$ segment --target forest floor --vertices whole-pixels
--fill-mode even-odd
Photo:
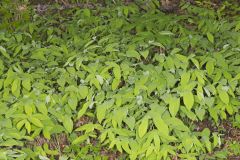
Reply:
[[[240,159],[240,23],[240,4],[236,1],[205,1],[201,2],[190,1],[182,2],[180,8],[172,13],[165,13],[161,11],[158,1],[144,1],[104,2],[70,3],[63,1],[57,3],[47,0],[42,2],[36,1],[29,3],[10,3],[6,1],[0,2],[0,126],[0,159],[39,159],[43,160],[54,159],[66,160],[71,159],[153,159],[170,159],[174,160],[183,159]]]

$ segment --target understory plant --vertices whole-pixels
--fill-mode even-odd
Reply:
[[[133,3],[128,5],[116,5],[92,9],[81,9],[77,8],[64,10],[50,9],[40,16],[31,8],[31,20],[18,26],[13,30],[3,29],[0,34],[0,159],[76,159],[100,159],[111,154],[105,150],[112,150],[116,159],[122,159],[204,159],[206,154],[210,154],[221,148],[224,142],[224,134],[209,127],[198,128],[198,122],[206,121],[217,128],[223,121],[233,121],[234,127],[239,127],[240,88],[239,84],[240,76],[240,18],[226,15],[220,9],[218,12],[186,3],[181,6],[182,13],[177,14],[166,14],[155,8],[147,8],[155,5],[150,3],[142,7]],[[239,154],[233,143],[232,152]],[[61,134],[65,134],[64,143],[62,138],[56,139]],[[227,154],[219,158],[227,158]]]

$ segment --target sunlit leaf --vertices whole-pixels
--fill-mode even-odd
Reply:
[[[225,104],[229,104],[229,96],[227,92],[222,90],[219,90],[218,93],[219,93],[219,97]]]
[[[183,93],[183,101],[185,105],[188,110],[191,110],[192,106],[193,108],[194,101],[194,97],[192,93],[193,92],[187,92]]]
[[[170,114],[174,117],[175,117],[179,110],[180,104],[180,99],[175,97],[172,97],[169,102],[169,108]]]
[[[63,125],[68,132],[71,133],[73,129],[73,122],[71,118],[67,116],[66,115],[63,121]]]
[[[148,127],[148,118],[144,117],[146,118],[143,118],[142,122],[141,120],[141,123],[138,128],[139,137],[141,138],[146,134]]]
[[[6,59],[11,59],[5,48],[2,46],[0,46],[0,51],[4,57],[8,58]]]
[[[212,43],[214,43],[214,36],[209,32],[208,31],[207,36],[208,40]]]

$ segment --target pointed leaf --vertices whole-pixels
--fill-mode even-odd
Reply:
[[[79,118],[83,116],[86,112],[88,108],[91,103],[90,101],[86,103],[85,103],[79,111],[78,114],[77,118]]]
[[[219,97],[222,101],[223,102],[226,104],[229,104],[229,96],[227,92],[223,90],[219,90],[218,93],[219,93]]]
[[[74,145],[79,144],[87,139],[88,139],[88,135],[86,134],[81,136],[80,136],[74,140],[73,140],[72,144]]]
[[[181,85],[185,85],[188,84],[189,80],[190,80],[190,76],[191,76],[190,72],[186,72],[182,74],[181,77]]]
[[[32,90],[31,89],[31,83],[30,79],[24,79],[22,82],[22,86],[28,91]]]
[[[76,110],[77,104],[78,106],[78,100],[76,96],[70,96],[68,100],[68,103],[70,107],[72,110]]]
[[[87,96],[89,92],[89,90],[87,86],[79,86],[79,92],[81,96],[81,98],[85,99]]]
[[[169,135],[169,130],[168,126],[163,120],[160,116],[154,116],[153,119],[155,125],[159,131],[162,135],[167,136]]]
[[[11,91],[12,89],[12,94],[17,97],[21,96],[20,95],[20,81],[18,78],[14,80],[12,86]]]
[[[180,99],[175,97],[172,97],[169,102],[169,109],[170,113],[174,118],[179,110],[180,103]]]
[[[209,32],[208,31],[207,36],[208,40],[212,43],[214,43],[214,36]]]
[[[206,65],[207,72],[209,75],[213,75],[212,74],[214,70],[214,62],[212,61],[208,61]]]
[[[127,58],[128,57],[140,59],[140,56],[138,52],[134,50],[128,50],[126,53]]]
[[[37,106],[38,111],[45,115],[49,114],[48,113],[48,110],[45,104],[46,103],[40,102],[42,103],[38,103]]]
[[[120,79],[118,79],[114,78],[112,84],[112,89],[113,91],[117,89],[120,83]]]
[[[144,50],[146,51],[141,51],[140,54],[146,59],[147,58],[149,54],[149,50]]]
[[[113,106],[114,102],[113,98],[112,100],[107,101],[102,104],[98,106],[97,107],[97,118],[99,122],[100,124],[105,117],[106,111],[106,110],[111,107]]]
[[[183,101],[185,105],[188,110],[191,110],[192,106],[193,108],[194,101],[194,97],[192,93],[193,92],[187,92],[183,93]]]
[[[43,126],[42,122],[38,119],[34,117],[29,117],[28,119],[30,122],[38,127],[42,128]]]
[[[68,132],[71,133],[73,129],[73,123],[72,119],[68,116],[64,116],[66,117],[63,119],[63,125]]]
[[[148,118],[145,117],[145,119],[144,117],[141,123],[138,128],[139,137],[141,138],[146,134],[148,127]]]
[[[10,60],[11,59],[9,55],[4,47],[0,46],[0,54],[1,52],[3,56]]]

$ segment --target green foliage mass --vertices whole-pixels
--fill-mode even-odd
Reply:
[[[69,142],[59,159],[77,158],[88,159],[101,159],[100,151],[92,146],[92,157],[86,157],[89,152],[88,147],[92,138],[98,139],[102,146],[112,148],[126,155],[128,159],[169,159],[176,157],[183,159],[205,159],[204,155],[213,151],[221,146],[222,140],[222,135],[207,128],[199,131],[193,126],[195,122],[206,120],[216,126],[223,120],[233,119],[235,126],[240,126],[239,114],[240,80],[240,17],[225,17],[221,10],[217,12],[186,4],[182,6],[183,14],[165,14],[156,9],[145,7],[145,11],[132,4],[127,6],[118,6],[92,9],[73,9],[40,15],[36,14],[31,9],[31,21],[24,22],[11,32],[1,25],[3,29],[0,34],[0,159],[56,159],[55,155],[59,155],[59,150],[52,150],[46,145],[29,148],[25,145],[40,136],[50,140],[54,134],[66,133]],[[92,121],[76,127],[75,123],[80,119],[87,116],[91,117]],[[236,143],[232,148],[238,153]],[[218,158],[227,158],[221,153]],[[84,149],[81,144],[87,144]]]

